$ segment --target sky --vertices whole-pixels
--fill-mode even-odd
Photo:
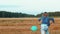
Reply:
[[[21,13],[19,12],[30,14],[35,14],[33,15],[39,14],[45,12],[51,12],[60,11],[60,0],[0,0],[0,11],[5,11],[12,12],[16,12]]]

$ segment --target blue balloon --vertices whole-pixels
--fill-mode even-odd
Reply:
[[[38,27],[36,26],[32,26],[31,29],[33,32],[37,31]]]

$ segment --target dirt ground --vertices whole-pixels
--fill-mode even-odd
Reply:
[[[40,34],[40,26],[41,22],[38,22],[38,18],[0,18],[0,34]],[[51,24],[51,27],[50,25],[49,30],[50,34],[60,34],[60,18],[55,18],[55,25]],[[30,30],[31,26],[32,26],[35,25],[39,28],[38,29],[36,32],[33,32]],[[51,23],[52,23],[52,22],[51,21]]]

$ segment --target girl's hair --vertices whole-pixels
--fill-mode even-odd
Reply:
[[[48,12],[44,12],[43,14],[47,13]]]

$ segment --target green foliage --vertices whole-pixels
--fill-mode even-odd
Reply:
[[[49,16],[52,17],[60,17],[60,12],[48,12]],[[38,14],[37,17],[42,16],[42,12],[41,14]]]
[[[16,17],[16,18],[19,17],[36,17],[33,15],[28,14],[18,13],[8,12],[4,11],[0,11],[0,17],[6,18],[5,17],[7,18],[8,16],[9,18]]]
[[[17,13],[4,11],[0,11],[0,17],[3,18],[8,18],[6,17],[10,18],[14,17],[13,18],[25,17],[41,17],[43,13],[39,14],[35,15],[37,16],[28,14],[22,13]],[[60,12],[48,12],[49,16],[52,17],[60,17]]]

